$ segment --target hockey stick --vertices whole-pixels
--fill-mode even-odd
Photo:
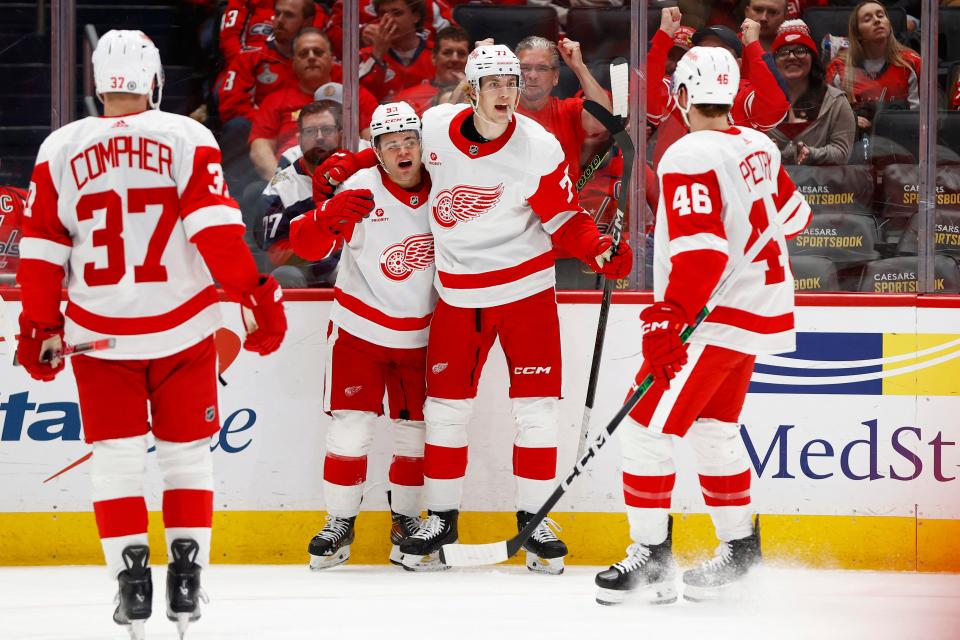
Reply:
[[[624,128],[621,118],[612,114],[595,102],[585,101],[584,108],[608,130],[623,153],[623,171],[621,179],[621,188],[616,201],[616,209],[610,229],[613,240],[612,247],[615,253],[621,241],[625,214],[624,194],[628,194],[633,168],[635,148],[632,140]],[[590,421],[598,383],[600,364],[602,356],[614,282],[612,278],[605,278],[604,283],[592,361],[590,371],[581,428],[578,441],[577,458],[581,458],[587,449]],[[623,65],[622,82],[627,83],[627,67]],[[615,71],[611,65],[612,85]]]
[[[115,347],[116,343],[116,338],[104,338],[96,340],[71,345],[64,343],[61,349],[56,352],[50,349],[44,350],[41,355],[41,362],[46,363],[50,362],[55,358],[61,359],[90,352],[111,349]],[[21,366],[15,352],[13,362],[14,366]]]
[[[500,563],[517,553],[577,478],[597,455],[625,418],[653,384],[653,375],[649,373],[634,390],[626,401],[565,478],[519,533],[508,540],[484,544],[464,544],[454,543],[441,546],[440,561],[450,566],[479,566]],[[773,220],[747,252],[744,257],[727,276],[722,279],[704,306],[697,315],[692,325],[685,327],[681,333],[682,342],[687,343],[690,337],[711,313],[717,303],[738,279],[743,270],[757,258],[762,250],[772,238],[779,225]]]
[[[628,62],[623,57],[619,57],[610,62],[611,89],[614,113],[625,117],[627,113],[627,101],[629,80],[628,75]],[[608,129],[611,133],[603,147],[595,153],[587,163],[581,168],[581,175],[574,188],[579,193],[610,155],[615,140],[612,132],[596,114],[588,109],[590,113]],[[586,103],[593,101],[585,100],[584,106],[586,109]]]

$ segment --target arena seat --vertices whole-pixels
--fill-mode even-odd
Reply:
[[[797,165],[784,167],[815,213],[826,211],[856,213],[866,213],[871,211],[874,188],[874,180],[871,167],[864,165],[819,166],[815,165]]]
[[[873,132],[871,138],[871,156],[874,164],[881,167],[893,163],[915,163],[919,153],[920,127],[920,113],[916,111],[890,109],[879,111],[873,123]],[[937,162],[941,164],[950,163],[960,163],[960,112],[954,111],[939,111],[938,116],[938,131]]]
[[[934,215],[934,227],[935,253],[942,255],[949,255],[955,257],[960,257],[960,209],[937,208]],[[902,235],[897,248],[899,253],[903,255],[915,255],[919,254],[918,245],[918,234],[920,217],[918,213],[911,218],[907,227]]]
[[[570,39],[580,42],[583,56],[588,63],[600,61],[607,62],[619,56],[629,58],[629,51],[631,23],[629,6],[623,7],[574,7],[568,11],[565,33]],[[647,14],[647,41],[653,36],[659,27],[661,9],[650,7]]]
[[[552,7],[522,6],[509,6],[478,4],[460,4],[453,9],[453,19],[469,33],[472,41],[493,37],[496,43],[506,45],[513,50],[521,39],[531,35],[539,35],[556,42],[559,36],[559,23],[556,12]]]
[[[791,269],[793,274],[795,291],[802,292],[835,291],[839,290],[839,286],[836,265],[829,259],[817,256],[791,256],[790,261]]]
[[[861,276],[859,291],[875,293],[913,293],[918,291],[918,257],[905,256],[877,260],[866,264]],[[937,255],[934,262],[935,293],[960,293],[960,268],[954,259],[943,255]]]
[[[822,212],[813,214],[809,225],[804,232],[788,242],[790,256],[819,256],[841,264],[860,263],[878,259],[880,255],[875,248],[879,240],[879,233],[876,221],[872,216],[853,213]]]
[[[915,164],[897,164],[886,165],[880,174],[881,192],[881,200],[877,208],[881,215],[888,218],[903,218],[913,216],[918,210],[918,199],[919,167]],[[938,191],[937,202],[938,209],[960,210],[960,165],[942,165],[937,167],[936,176],[936,183]]]
[[[852,7],[810,7],[805,10],[802,17],[810,29],[813,39],[819,46],[823,37],[828,34],[839,36],[848,36],[848,22]],[[892,8],[888,7],[887,10],[894,33],[898,39],[906,32],[907,25],[906,12],[901,8]]]

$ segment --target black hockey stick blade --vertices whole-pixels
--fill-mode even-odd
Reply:
[[[625,129],[624,124],[621,118],[613,114],[597,102],[590,100],[584,100],[583,106],[585,110],[599,122],[609,131],[615,135]]]

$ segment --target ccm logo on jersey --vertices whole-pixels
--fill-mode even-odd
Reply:
[[[434,218],[439,225],[446,229],[452,228],[459,222],[466,222],[475,219],[488,212],[498,204],[503,192],[503,183],[488,187],[482,187],[467,185],[458,185],[452,188],[440,191],[434,200],[432,210]]]
[[[550,374],[552,366],[541,367],[543,366],[527,366],[525,367],[514,367],[513,372],[514,375],[527,375]]]
[[[382,273],[390,280],[398,282],[405,280],[415,271],[427,270],[434,262],[434,246],[432,234],[419,234],[407,238],[402,242],[388,246],[382,253],[380,257],[380,265]]]

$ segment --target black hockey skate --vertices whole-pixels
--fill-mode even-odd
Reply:
[[[149,547],[142,545],[131,545],[122,550],[122,558],[126,568],[118,574],[118,582],[117,607],[112,617],[117,624],[127,626],[131,640],[141,640],[145,639],[144,623],[152,614],[152,605],[153,587],[151,570],[149,566]]]
[[[566,544],[557,537],[556,533],[562,529],[551,518],[544,518],[534,531],[530,538],[524,543],[523,548],[526,552],[526,567],[533,572],[558,575],[564,572],[564,557],[569,552]],[[530,520],[533,514],[525,511],[517,511],[517,522],[518,532],[523,529]]]
[[[440,548],[446,544],[457,542],[458,538],[457,523],[459,514],[459,510],[441,511],[428,511],[429,517],[422,522],[418,530],[399,544],[399,550],[403,555],[402,564],[405,569],[412,571],[418,570],[418,566],[438,560]],[[448,568],[441,564],[441,568]]]
[[[596,575],[595,582],[598,587],[596,601],[603,605],[613,605],[622,603],[632,591],[647,597],[650,604],[669,604],[677,601],[677,593],[675,584],[676,568],[672,551],[672,515],[668,521],[668,532],[665,541],[656,545],[631,544],[627,549],[627,557]]]
[[[192,539],[175,539],[171,544],[171,561],[168,566],[166,587],[167,605],[167,619],[176,622],[179,635],[182,640],[190,623],[194,622],[201,617],[200,601],[208,602],[206,595],[202,590],[200,584],[201,566],[195,562],[200,549],[198,543]]]
[[[356,517],[342,518],[327,514],[325,525],[321,531],[316,534],[309,544],[308,550],[311,557],[310,564],[310,569],[316,571],[340,565],[348,560],[350,556],[350,546],[354,540],[355,535],[354,528]]]
[[[691,601],[701,601],[719,598],[724,592],[742,580],[750,570],[762,562],[759,531],[759,519],[755,519],[754,532],[750,536],[728,542],[721,542],[713,558],[690,570],[683,572],[684,598]]]

